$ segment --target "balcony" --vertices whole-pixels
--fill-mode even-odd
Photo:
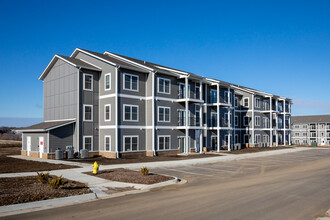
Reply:
[[[193,117],[189,117],[188,120],[188,126],[201,126],[200,119],[200,118]],[[185,118],[181,118],[181,116],[178,121],[178,126],[186,126]]]
[[[209,122],[209,127],[217,127],[217,119],[210,119]]]

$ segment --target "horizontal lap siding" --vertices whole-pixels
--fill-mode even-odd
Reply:
[[[49,135],[50,149],[50,153],[55,152],[56,149],[60,148],[63,150],[67,149],[66,148],[66,146],[73,146],[73,138],[74,130],[73,132],[74,126],[75,125],[71,124],[61,127],[60,127],[50,131]]]

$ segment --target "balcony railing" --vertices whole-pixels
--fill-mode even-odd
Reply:
[[[188,120],[188,126],[200,126],[201,124],[200,122],[200,118],[193,117],[189,117]],[[178,120],[178,126],[186,126],[185,118],[181,118],[181,116]]]

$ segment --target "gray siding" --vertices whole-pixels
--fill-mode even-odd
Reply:
[[[69,124],[71,125],[68,125],[54,129],[50,131],[49,130],[49,134],[50,150],[49,148],[50,153],[54,152],[59,148],[60,148],[64,151],[66,150],[66,146],[73,146],[73,140],[74,128],[74,124]]]

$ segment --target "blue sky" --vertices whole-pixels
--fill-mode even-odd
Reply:
[[[0,117],[23,118],[42,118],[43,92],[42,83],[38,78],[55,53],[69,56],[76,47],[100,52],[109,51],[157,63],[253,88],[283,96],[292,98],[294,103],[292,111],[293,115],[318,114],[330,114],[330,1],[157,1],[12,1],[2,0],[0,10],[1,33],[0,38],[0,92],[1,96]]]

